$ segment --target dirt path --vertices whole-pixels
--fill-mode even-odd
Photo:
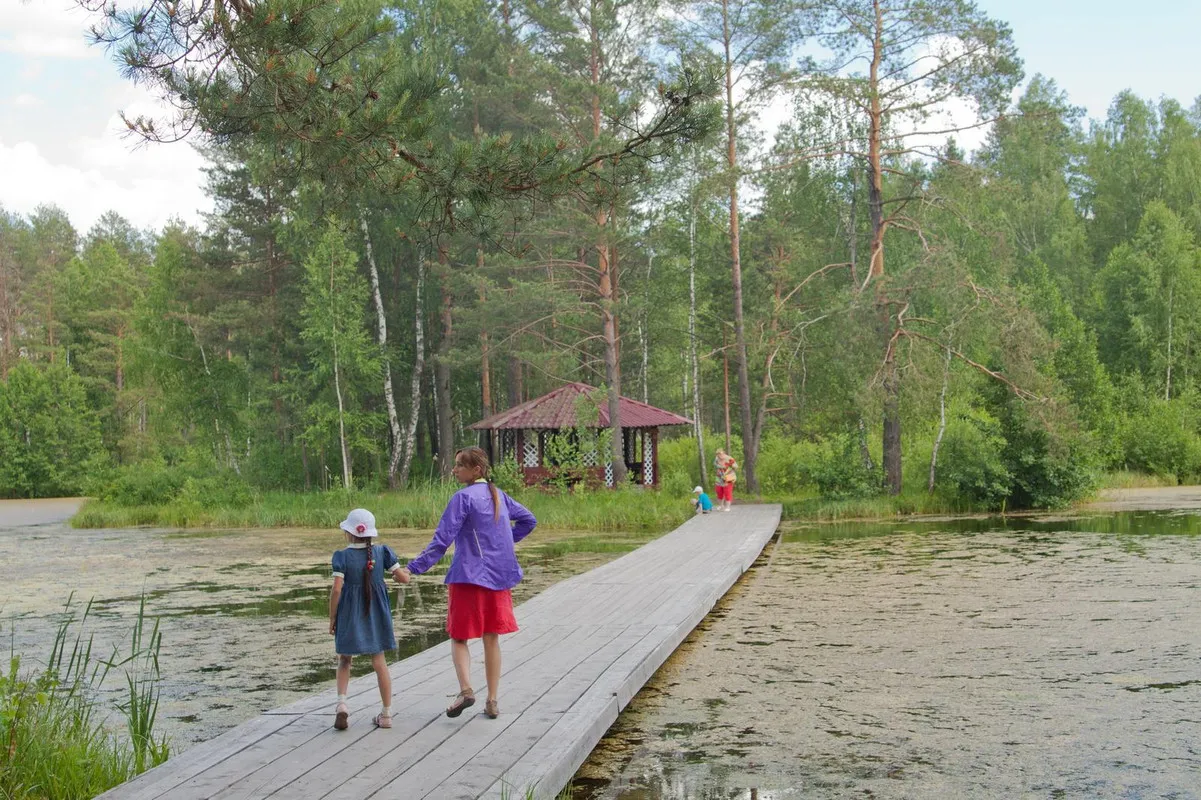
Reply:
[[[1179,486],[1173,487],[1138,488],[1128,489],[1112,489],[1101,492],[1096,501],[1078,506],[1081,511],[1112,512],[1150,510],[1201,509],[1201,486]]]

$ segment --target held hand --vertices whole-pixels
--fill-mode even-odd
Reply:
[[[411,579],[411,574],[406,568],[402,568],[394,573],[396,579],[399,583],[406,584],[410,583]]]
[[[330,635],[336,635],[336,622],[331,621],[330,625],[329,630]]]

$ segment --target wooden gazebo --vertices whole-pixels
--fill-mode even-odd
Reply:
[[[547,440],[552,434],[579,429],[578,410],[582,403],[589,405],[598,390],[583,383],[569,383],[549,393],[474,423],[470,429],[497,433],[486,437],[488,450],[495,448],[500,452],[489,452],[493,464],[515,457],[528,486],[546,482],[551,474],[546,451]],[[693,424],[688,418],[621,396],[619,410],[626,470],[642,485],[659,486],[658,454],[658,427]],[[613,486],[613,471],[609,453],[585,452],[587,466],[597,481]],[[610,428],[607,402],[597,403],[595,428]]]

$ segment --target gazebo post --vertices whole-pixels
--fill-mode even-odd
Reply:
[[[660,474],[658,458],[658,427],[650,428],[651,438],[652,457],[653,471],[653,487],[657,488],[660,484]]]

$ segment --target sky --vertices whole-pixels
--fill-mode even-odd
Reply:
[[[0,0],[0,208],[25,215],[41,204],[55,204],[66,210],[76,228],[84,232],[107,210],[116,210],[141,228],[159,229],[173,216],[195,224],[212,205],[203,192],[203,160],[188,143],[142,145],[122,135],[121,110],[132,115],[153,111],[157,101],[144,90],[123,79],[103,49],[87,45],[86,32],[91,20],[69,0]],[[1201,1],[1182,0],[976,0],[980,9],[1010,25],[1028,77],[1038,72],[1052,78],[1092,119],[1102,118],[1116,93],[1129,88],[1144,98],[1172,97],[1189,106],[1201,93],[1201,71],[1195,68],[1196,31],[1201,29]]]

